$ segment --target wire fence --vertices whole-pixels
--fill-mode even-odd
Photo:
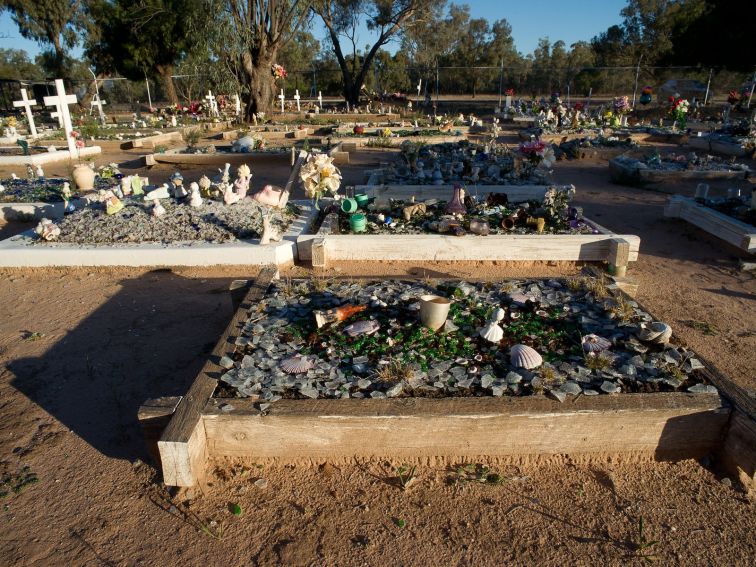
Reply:
[[[383,67],[376,63],[366,75],[365,90],[376,93],[402,93],[410,101],[448,98],[481,99],[502,98],[508,91],[521,98],[547,98],[556,93],[567,102],[627,95],[633,99],[639,98],[642,87],[651,86],[656,100],[665,103],[668,96],[676,93],[700,103],[723,102],[731,91],[751,93],[756,74],[698,67],[650,67],[646,66],[602,67],[507,67],[503,66],[451,67]],[[117,106],[122,110],[168,105],[160,82],[149,79],[134,81],[122,78],[110,78],[98,81],[100,96],[112,108]],[[309,69],[290,69],[286,80],[277,84],[290,100],[297,89],[303,99],[315,99],[320,93],[325,98],[343,99],[343,79],[339,68],[317,65]],[[216,94],[245,94],[246,87],[227,77],[220,84],[218,74],[200,72],[181,73],[172,77],[181,103],[201,101],[210,89]],[[11,113],[15,112],[12,102],[20,97],[20,88],[25,88],[41,103],[42,97],[54,94],[53,81],[18,81],[0,80],[0,108]],[[82,97],[91,83],[91,79],[67,80],[69,90]]]

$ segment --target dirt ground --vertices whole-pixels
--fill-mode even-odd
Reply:
[[[502,484],[449,483],[455,472],[443,466],[418,465],[415,482],[407,491],[397,487],[395,465],[376,460],[346,465],[328,463],[312,466],[265,463],[214,463],[208,486],[175,494],[164,489],[144,449],[136,417],[138,406],[149,397],[184,394],[231,317],[230,279],[255,276],[248,268],[172,269],[168,270],[90,269],[3,270],[0,282],[0,478],[20,489],[0,498],[0,566],[267,565],[545,565],[641,565],[652,560],[661,565],[752,565],[756,552],[756,507],[708,458],[701,462],[630,462],[614,457],[590,463],[562,461],[491,467],[505,479]],[[644,190],[611,185],[605,160],[558,162],[555,180],[577,185],[577,204],[604,226],[641,237],[641,256],[628,273],[640,283],[638,299],[653,313],[671,325],[677,335],[742,387],[756,390],[756,285],[753,274],[738,267],[745,254],[680,221],[665,220],[661,215],[667,192],[693,193],[693,185]],[[512,275],[554,275],[574,272],[574,266],[480,264],[353,264],[334,267],[330,275],[502,277]],[[344,171],[347,183],[362,182],[360,167],[373,167],[386,156],[371,152]],[[281,182],[288,170],[257,170],[254,183]],[[113,147],[97,163],[133,159],[139,151],[120,152]],[[168,177],[171,167],[150,170],[149,177]],[[14,223],[0,228],[5,236],[25,228]],[[189,182],[203,170],[182,169]],[[51,166],[47,174],[66,174],[66,167]],[[234,503],[242,509],[238,517],[230,511]],[[309,274],[297,267],[290,274]]]

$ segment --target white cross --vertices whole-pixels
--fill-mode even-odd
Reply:
[[[418,83],[416,88],[417,90],[417,95],[419,98],[421,89],[422,83],[422,79],[420,79]]]
[[[284,113],[284,103],[285,97],[283,88],[282,88],[280,93],[277,98],[281,99],[280,100],[281,108],[281,112]]]
[[[208,91],[208,95],[204,97],[208,102],[211,115],[216,116],[218,113],[218,109],[216,99],[213,95],[211,91]]]
[[[297,111],[299,112],[301,111],[300,106],[300,97],[298,89],[297,89],[295,93],[294,99],[295,99],[297,107]]]
[[[106,105],[106,101],[99,98],[97,95],[90,103],[90,115],[93,108],[96,107],[98,108],[98,113],[103,123],[105,120],[104,112],[102,106]]]
[[[322,99],[322,93],[323,92],[319,91],[318,98],[320,110],[324,109],[323,108]]]
[[[35,139],[37,136],[36,127],[33,118],[33,114],[31,110],[31,107],[37,104],[35,99],[28,99],[26,89],[21,89],[21,96],[22,100],[13,102],[13,106],[17,108],[24,107],[29,125],[31,136]]]
[[[68,107],[69,104],[76,104],[78,101],[76,95],[66,95],[62,78],[55,81],[57,96],[52,96],[44,97],[44,103],[48,106],[57,106],[58,110],[57,114],[64,130],[70,152],[72,158],[76,150],[75,140],[71,137],[72,127],[71,119]]]
[[[236,116],[240,116],[241,114],[241,100],[238,94],[234,95],[235,108],[235,112]]]
[[[346,105],[346,112],[349,113],[349,104],[347,100]]]

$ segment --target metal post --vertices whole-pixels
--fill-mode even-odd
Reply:
[[[97,101],[101,104],[98,105],[99,117],[102,124],[105,125],[106,119],[102,106],[100,97],[99,92],[98,84],[96,75],[90,67],[90,72],[93,76],[96,90]],[[91,113],[91,103],[90,105],[90,115]]]
[[[152,111],[151,96],[149,85],[149,82],[146,76],[145,75],[146,89],[147,87],[148,101],[150,113]]]
[[[638,62],[636,70],[635,80],[634,87],[632,102],[632,107],[635,107],[637,91],[638,87],[639,76],[641,63],[643,55],[641,55]]]
[[[436,103],[438,106],[439,100],[439,68],[438,59],[436,62]]]
[[[710,92],[710,87],[713,71],[714,70],[710,68],[709,73],[705,96],[703,104],[706,105],[708,101],[708,97]]]
[[[498,105],[500,110],[502,106],[502,94],[503,82],[504,66],[504,62],[502,57],[500,71],[499,92],[499,100]]]

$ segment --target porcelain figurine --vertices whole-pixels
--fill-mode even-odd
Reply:
[[[123,202],[111,191],[107,191],[105,194],[104,202],[106,209],[106,214],[111,215],[115,214],[124,208]]]
[[[194,208],[198,208],[202,206],[203,202],[200,192],[199,186],[197,182],[192,182],[190,185],[190,198],[189,205]]]
[[[262,245],[266,245],[272,242],[278,242],[282,240],[282,236],[277,229],[273,227],[271,222],[273,214],[271,210],[262,216],[263,228],[260,244]]]
[[[61,229],[50,220],[46,218],[42,218],[39,223],[35,229],[36,234],[41,238],[47,241],[51,241],[57,239],[61,233]]]
[[[285,207],[288,201],[289,193],[279,189],[275,188],[271,185],[266,185],[258,192],[254,194],[252,198],[262,204],[277,208],[281,208]]]
[[[250,168],[246,164],[242,164],[237,169],[237,178],[234,183],[235,189],[241,200],[245,198],[248,192],[252,176]]]
[[[175,172],[170,179],[172,186],[172,196],[176,199],[183,199],[187,197],[188,193],[186,189],[183,185],[183,175],[179,172]]]
[[[221,187],[223,187],[223,200],[225,205],[231,205],[237,203],[240,199],[238,194],[233,190],[233,185],[221,183]]]
[[[153,217],[159,217],[165,214],[166,212],[165,208],[161,204],[159,199],[153,199],[153,206],[151,213]]]
[[[128,196],[132,193],[131,180],[131,176],[124,176],[120,181],[121,192],[122,192],[124,196]]]
[[[218,170],[221,174],[221,182],[224,183],[228,184],[230,181],[230,167],[231,167],[230,163],[226,163],[223,170],[219,169]]]
[[[426,205],[422,203],[415,204],[404,207],[403,214],[405,221],[409,222],[413,216],[417,215],[421,215],[421,216],[426,214]]]

